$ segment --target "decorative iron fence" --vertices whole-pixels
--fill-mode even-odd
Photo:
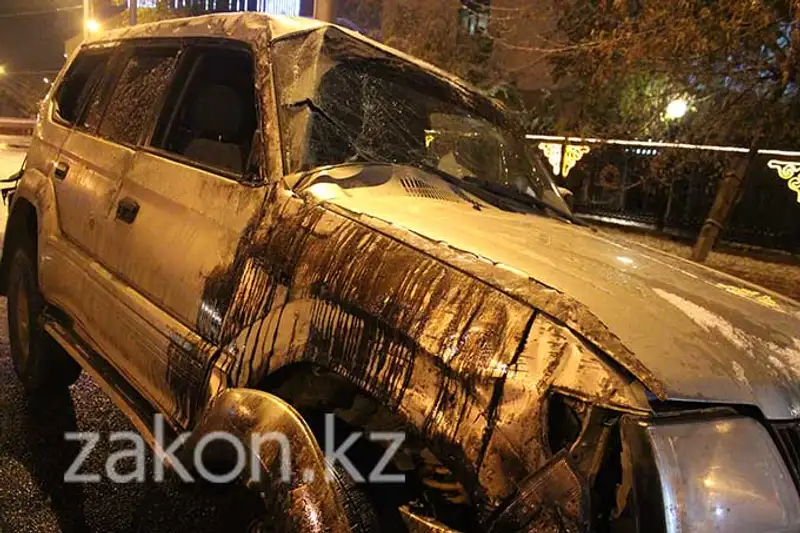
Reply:
[[[612,144],[599,140],[564,142],[533,138],[532,142],[544,153],[558,175],[559,183],[574,192],[576,212],[613,224],[641,226],[661,232],[693,237],[700,229],[713,203],[724,168],[747,156],[747,150],[733,147],[695,147],[670,143],[648,143],[632,141],[616,141]],[[743,190],[722,237],[725,241],[800,252],[800,152],[765,151],[758,154],[749,167]],[[567,155],[582,152],[578,161],[573,163]]]

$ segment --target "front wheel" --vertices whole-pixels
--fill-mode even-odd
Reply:
[[[62,391],[78,378],[81,368],[42,328],[41,319],[45,304],[43,297],[39,290],[35,265],[28,247],[21,246],[14,250],[8,278],[8,326],[13,366],[26,391],[30,393],[57,393]]]

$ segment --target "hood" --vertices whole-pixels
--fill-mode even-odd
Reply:
[[[670,400],[757,405],[768,419],[792,419],[800,417],[800,307],[797,303],[739,279],[656,250],[633,244],[616,242],[604,234],[536,214],[515,214],[484,206],[479,210],[467,202],[453,200],[451,187],[437,178],[410,170],[400,181],[424,180],[424,194],[416,194],[408,187],[393,186],[390,179],[366,179],[355,184],[345,175],[343,181],[325,178],[310,188],[310,192],[345,209],[374,217],[512,268],[582,303],[609,328],[662,384]]]

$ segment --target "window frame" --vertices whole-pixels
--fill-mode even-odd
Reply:
[[[174,76],[160,103],[160,109],[147,132],[139,147],[140,150],[177,163],[188,166],[246,185],[259,187],[266,183],[264,161],[260,162],[259,172],[255,175],[246,167],[241,174],[200,162],[152,145],[154,135],[161,119],[168,120],[166,135],[171,131],[178,111],[184,103],[189,88],[200,63],[199,56],[194,52],[205,49],[221,49],[237,51],[248,55],[252,65],[252,89],[254,96],[256,119],[256,128],[254,132],[254,141],[248,155],[249,162],[257,150],[264,154],[263,114],[261,99],[256,87],[257,69],[256,53],[248,43],[239,40],[201,37],[184,39],[183,61],[176,69],[175,74],[182,68],[186,68],[184,61],[194,60],[187,75],[179,79]],[[164,106],[174,92],[178,93],[174,107],[168,111]]]
[[[89,135],[100,138],[97,131],[107,108],[110,102],[111,96],[124,66],[126,57],[123,49],[117,48],[107,64],[104,74],[97,83],[85,103],[76,121],[72,126],[73,130]],[[100,118],[97,125],[93,128],[87,128],[83,127],[83,122],[85,121],[89,106],[98,92],[103,92],[100,96],[102,108]]]
[[[93,46],[82,47],[79,51],[66,67],[52,92],[52,102],[50,108],[49,117],[52,122],[72,130],[81,119],[88,104],[109,73],[110,67],[119,53],[119,49],[117,45],[97,45]],[[95,82],[93,87],[91,87],[88,96],[77,111],[75,122],[70,122],[62,117],[58,111],[57,101],[59,92],[64,88],[65,84],[68,80],[68,74],[82,56],[95,55],[101,55],[105,53],[108,53],[108,59],[103,68],[103,72]]]

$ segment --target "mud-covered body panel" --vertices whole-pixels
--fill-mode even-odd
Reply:
[[[296,363],[312,363],[342,376],[400,416],[410,430],[426,440],[465,480],[474,496],[492,506],[514,492],[518,483],[545,463],[549,454],[542,420],[548,394],[555,389],[602,404],[643,414],[649,409],[643,387],[612,360],[604,361],[585,340],[570,332],[557,317],[549,316],[513,293],[517,276],[479,259],[415,237],[399,228],[376,228],[356,215],[327,206],[315,199],[276,189],[266,203],[262,222],[255,226],[240,249],[235,269],[209,281],[208,299],[237,285],[224,322],[224,338],[236,334],[226,352],[237,354],[227,373],[232,387],[258,387],[264,377]],[[478,275],[484,269],[496,270],[501,280],[508,275],[509,290],[502,289],[497,278],[488,283]],[[543,305],[569,322],[573,320],[556,306]],[[526,279],[532,290],[547,291]]]
[[[495,285],[566,324],[644,382],[658,397],[679,400],[756,405],[770,419],[794,419],[800,412],[800,304],[749,283],[653,249],[617,242],[599,233],[537,214],[521,215],[487,207],[479,211],[458,203],[412,198],[387,186],[335,186],[339,180],[360,182],[353,167],[325,172],[326,183],[325,196],[329,203],[361,215],[363,222],[395,234],[459,266],[470,256],[484,258],[467,269],[486,282]],[[434,176],[421,177],[437,187],[448,187]],[[401,168],[395,173],[400,177],[410,171]],[[453,249],[448,260],[444,244]]]

